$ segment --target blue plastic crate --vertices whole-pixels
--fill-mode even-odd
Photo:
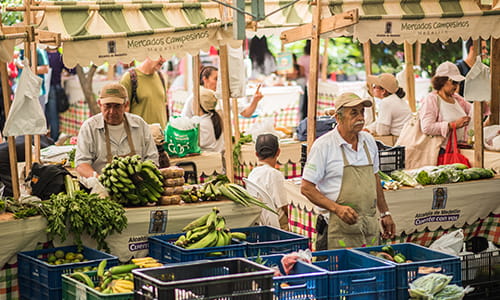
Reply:
[[[370,255],[370,257],[392,264],[396,267],[396,286],[398,299],[408,299],[408,284],[424,274],[419,274],[419,268],[426,267],[440,268],[441,269],[440,273],[453,276],[451,284],[462,285],[461,276],[461,263],[459,257],[450,255],[440,252],[435,251],[419,245],[411,243],[403,243],[399,244],[391,244],[396,253],[401,253],[409,260],[414,262],[400,264]],[[375,251],[380,252],[383,246],[376,246],[372,247],[357,248],[353,251],[358,251],[366,255],[369,255],[370,251]]]
[[[256,227],[235,228],[230,230],[236,232],[242,232],[247,235],[246,246],[246,256],[250,257],[257,256],[275,254],[285,254],[300,250],[307,249],[309,246],[309,239],[301,235],[285,231],[274,227],[266,226],[254,226]]]
[[[273,300],[273,271],[269,268],[243,258],[229,258],[231,259],[208,260],[170,264],[163,267],[144,269],[136,269],[132,270],[134,277],[134,295],[136,300],[159,300],[182,299],[216,299],[249,300]]]
[[[328,271],[328,279],[330,300],[348,299],[351,300],[392,300],[401,298],[396,298],[395,283],[395,266],[369,257],[351,250],[343,249],[333,250],[313,252],[313,256],[317,256],[317,261],[313,264]]]
[[[281,300],[306,299],[327,300],[329,296],[328,293],[328,274],[325,270],[311,264],[299,261],[295,264],[289,275],[286,275],[281,262],[282,258],[286,255],[280,254],[272,255],[260,256],[263,262],[263,264],[271,268],[278,267],[283,276],[273,276],[274,294],[275,298]],[[251,260],[255,261],[258,257],[252,257]]]
[[[215,259],[239,257],[245,257],[245,245],[241,243],[218,247],[213,247],[197,249],[185,249],[173,244],[182,234],[169,234],[154,236],[148,238],[149,248],[149,255],[163,263],[172,263],[193,261],[198,260]],[[224,255],[211,256],[212,252],[222,252]]]
[[[107,266],[114,266],[119,264],[118,257],[90,248],[84,247],[82,253],[88,261],[83,262],[58,265],[51,265],[38,257],[44,257],[58,250],[77,253],[77,246],[62,247],[23,252],[18,253],[18,280],[20,295],[21,299],[35,300],[39,299],[56,300],[62,298],[62,274],[70,274],[75,269],[91,266],[92,267],[97,266],[102,260],[107,259]]]

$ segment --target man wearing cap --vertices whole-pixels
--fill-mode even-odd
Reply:
[[[318,233],[318,239],[315,246],[317,250],[331,249],[378,244],[380,231],[378,222],[379,218],[383,229],[382,238],[393,238],[395,234],[395,226],[386,203],[378,175],[379,165],[378,149],[375,140],[369,133],[362,131],[364,124],[364,109],[372,105],[371,100],[364,100],[353,93],[342,93],[334,102],[336,110],[337,127],[316,140],[311,149],[303,173],[301,191],[311,202],[323,209],[323,213],[318,218],[316,229]],[[380,213],[380,218],[377,214],[377,207]]]
[[[128,106],[128,98],[126,89],[123,85],[116,83],[111,83],[106,85],[102,88],[98,102],[101,112],[85,121],[82,126],[79,132],[75,159],[76,169],[81,176],[85,177],[89,177],[98,175],[107,162],[111,162],[113,156],[131,156],[136,154],[140,155],[143,160],[151,160],[158,165],[158,153],[148,125],[142,118],[136,115],[125,112]]]

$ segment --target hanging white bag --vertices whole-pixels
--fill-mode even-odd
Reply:
[[[431,244],[428,249],[430,249],[442,252],[453,255],[458,255],[462,248],[464,241],[464,236],[463,231],[464,230],[460,229],[455,231],[447,233],[442,236]]]
[[[24,68],[19,80],[18,86],[15,92],[15,96],[8,116],[6,120],[3,132],[4,136],[37,135],[47,134],[46,118],[39,101],[40,89],[41,89],[42,79],[34,74],[30,68]],[[23,61],[25,66],[29,65],[27,61]]]

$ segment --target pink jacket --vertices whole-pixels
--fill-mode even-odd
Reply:
[[[440,135],[446,138],[448,137],[449,130],[448,127],[448,122],[442,120],[442,115],[439,111],[438,98],[437,92],[433,91],[427,95],[423,102],[422,106],[419,111],[419,115],[420,119],[422,132],[426,134],[436,136]],[[460,105],[468,116],[472,117],[472,111],[471,113],[472,106],[469,102],[465,101],[459,94],[455,93],[453,97]],[[456,137],[460,140],[467,140],[466,136],[462,137]],[[466,126],[464,133],[465,133],[469,130]],[[472,122],[469,123],[473,124]]]

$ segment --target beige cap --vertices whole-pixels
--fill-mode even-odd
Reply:
[[[436,70],[435,76],[438,77],[447,77],[454,81],[459,82],[465,80],[465,77],[461,75],[459,69],[454,63],[447,61],[441,64],[440,64]]]
[[[342,94],[334,100],[335,109],[338,110],[342,107],[353,107],[362,104],[366,107],[370,107],[372,106],[372,102],[370,100],[366,99],[362,99],[357,95],[353,93],[349,92],[347,92]]]
[[[128,96],[126,88],[121,84],[117,83],[110,83],[106,85],[101,89],[100,93],[99,100],[101,104],[113,103],[122,104],[126,103],[127,101]]]
[[[204,110],[208,112],[209,111],[214,110],[217,104],[217,99],[213,90],[202,87],[200,87],[200,105]]]
[[[386,90],[390,93],[393,94],[398,90],[399,86],[397,79],[391,74],[387,73],[383,73],[377,76],[372,75],[368,76],[368,81],[367,79],[368,84],[380,86]]]

